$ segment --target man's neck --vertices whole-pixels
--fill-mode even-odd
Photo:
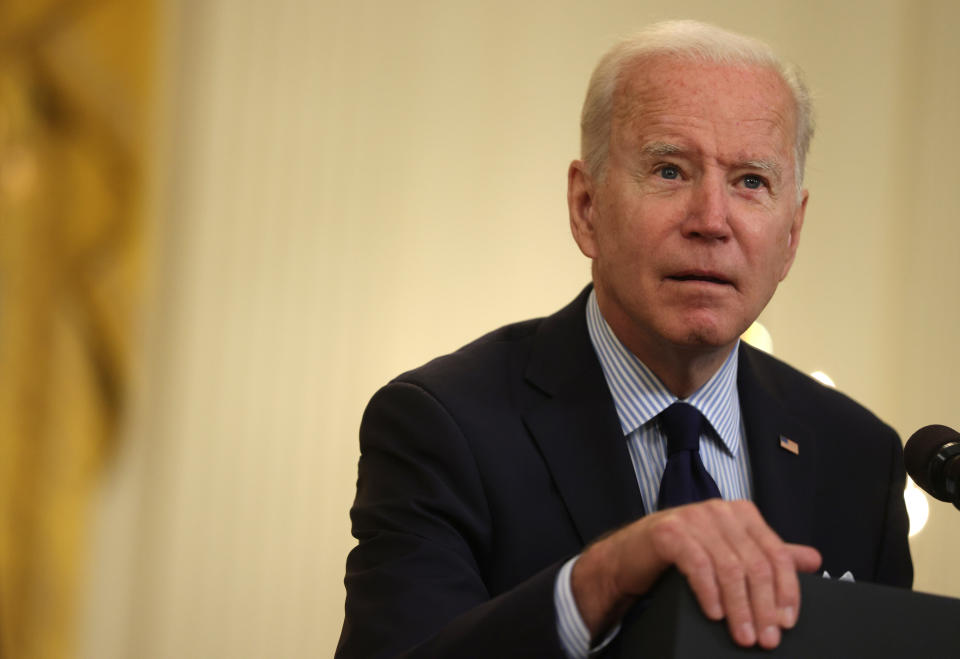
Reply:
[[[639,331],[630,325],[623,327],[613,319],[608,318],[604,315],[605,320],[621,343],[658,377],[671,393],[681,399],[687,398],[708,381],[722,366],[735,346],[736,341],[728,345],[718,346],[701,344],[697,345],[678,345],[650,332]]]
[[[702,348],[689,348],[685,346],[664,346],[650,350],[644,345],[638,346],[632,345],[621,339],[631,352],[657,376],[671,393],[681,399],[687,398],[700,388],[720,369],[732,350],[733,346]]]

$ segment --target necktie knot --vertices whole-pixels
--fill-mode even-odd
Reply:
[[[661,413],[661,423],[668,440],[667,455],[672,455],[679,451],[698,451],[700,437],[703,427],[703,416],[697,409],[688,403],[680,402],[675,402]]]

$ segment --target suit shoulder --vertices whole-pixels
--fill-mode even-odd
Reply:
[[[472,341],[451,353],[437,357],[418,367],[398,375],[389,383],[405,383],[417,385],[435,394],[442,392],[452,392],[465,387],[473,389],[485,386],[491,386],[493,382],[506,376],[521,373],[528,357],[533,340],[544,318],[536,318],[503,326]]]
[[[802,418],[837,427],[848,427],[895,433],[892,428],[866,407],[840,391],[825,385],[779,359],[746,345],[741,345],[745,360],[757,378],[784,403],[786,407]]]

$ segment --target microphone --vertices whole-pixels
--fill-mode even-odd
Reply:
[[[960,433],[944,425],[928,425],[915,432],[908,441],[904,449],[904,459],[906,470],[912,479],[924,490],[939,500],[951,502],[960,510]]]

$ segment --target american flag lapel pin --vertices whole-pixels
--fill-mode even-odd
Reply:
[[[779,444],[781,448],[795,455],[799,455],[799,445],[794,441],[782,435],[781,435],[779,439]]]

